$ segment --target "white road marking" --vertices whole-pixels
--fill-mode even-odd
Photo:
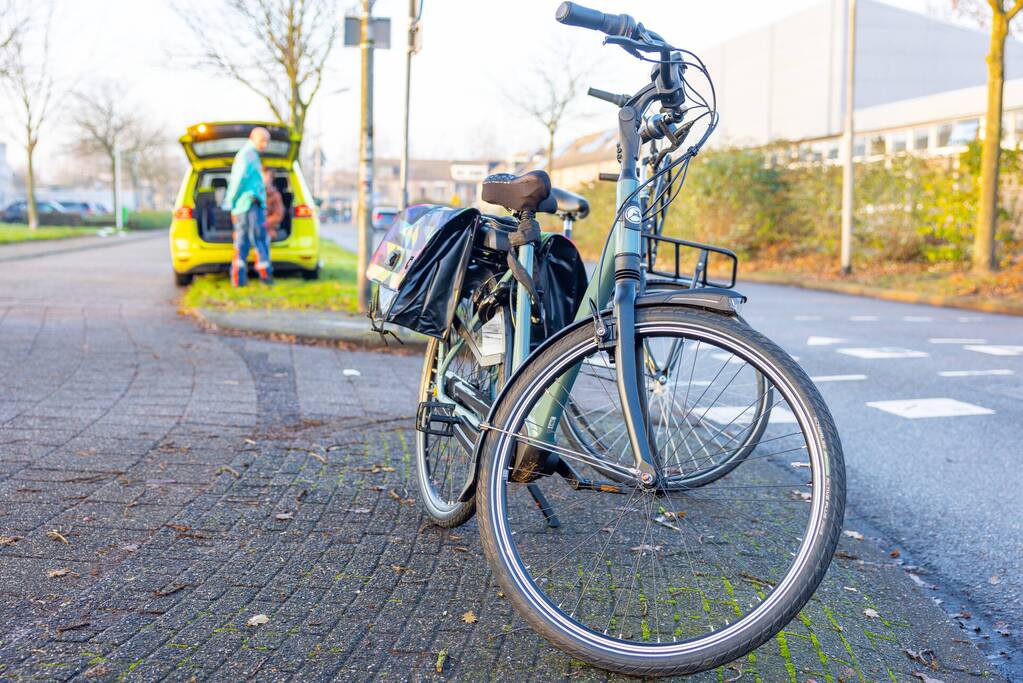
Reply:
[[[880,320],[877,316],[869,315],[857,315],[855,316],[850,316],[849,319],[850,321],[863,322],[867,322]]]
[[[960,316],[956,318],[957,322],[965,323],[978,321],[980,318],[976,316]]]
[[[845,375],[834,375],[814,376],[810,378],[816,383],[844,381],[857,381],[866,380],[867,376],[863,374],[849,374]]]
[[[940,371],[938,374],[943,377],[960,377],[983,376],[1005,376],[1014,374],[1013,370],[1005,369],[993,369],[989,370],[971,370],[949,371]]]
[[[972,344],[987,344],[987,339],[971,338],[930,338],[929,342],[933,344],[957,344],[961,345]]]
[[[795,315],[793,320],[802,321],[818,321],[822,320],[822,317],[818,315]]]
[[[913,419],[994,414],[995,411],[976,405],[949,398],[933,398],[927,399],[896,400],[869,402],[865,405],[908,419]]]
[[[825,346],[843,343],[846,343],[847,340],[840,338],[836,338],[820,336],[811,336],[807,338],[806,344],[809,346]]]
[[[929,316],[903,316],[901,320],[908,322],[929,322],[933,321],[933,317]]]
[[[705,410],[706,414],[698,407],[693,410],[693,414],[699,418],[702,414],[704,419],[721,425],[734,424],[750,424],[756,415],[756,408],[744,406],[715,406]],[[771,410],[769,423],[796,423],[796,417],[784,406],[774,406]]]
[[[998,356],[1014,356],[1023,355],[1023,346],[1013,345],[986,345],[982,346],[976,345],[968,345],[963,347],[968,350]]]
[[[836,352],[864,359],[896,359],[926,357],[930,355],[926,352],[894,347],[882,347],[876,348],[855,347],[838,349]]]

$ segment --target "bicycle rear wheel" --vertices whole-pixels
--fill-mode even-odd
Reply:
[[[537,511],[527,490],[507,475],[524,436],[540,416],[533,411],[554,385],[586,364],[611,365],[610,357],[596,346],[590,326],[581,326],[531,359],[505,395],[487,432],[477,497],[482,545],[498,580],[518,612],[539,633],[571,655],[611,670],[634,675],[666,675],[701,671],[735,659],[767,641],[798,613],[822,580],[838,541],[844,508],[845,484],[841,446],[830,414],[811,381],[786,353],[743,323],[723,315],[679,307],[660,307],[637,310],[637,340],[659,350],[682,340],[693,346],[712,347],[717,369],[701,387],[682,380],[666,388],[677,399],[666,404],[681,417],[696,417],[661,429],[649,422],[650,438],[661,463],[670,463],[672,450],[685,449],[685,435],[694,421],[723,427],[740,422],[756,406],[757,395],[746,404],[725,404],[729,384],[745,374],[759,373],[773,393],[769,424],[753,451],[730,472],[697,489],[678,484],[678,477],[662,465],[663,485],[652,489],[631,483],[575,485],[566,477],[548,474],[536,480],[562,524],[552,529]],[[617,406],[616,386],[578,375],[569,397],[585,407],[598,399]],[[565,463],[589,462],[589,455],[560,445],[557,451]],[[702,452],[686,453],[697,460],[710,456],[711,440],[705,440]]]

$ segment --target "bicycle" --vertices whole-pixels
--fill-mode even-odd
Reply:
[[[618,110],[621,171],[617,179],[617,210],[596,272],[581,281],[566,242],[541,233],[535,214],[579,201],[552,189],[544,172],[489,177],[483,184],[483,199],[511,210],[513,219],[437,207],[409,210],[394,236],[374,257],[378,321],[405,325],[431,335],[417,414],[417,475],[426,510],[440,526],[457,526],[477,513],[484,552],[508,600],[535,631],[574,657],[614,671],[637,675],[668,675],[706,670],[742,656],[774,636],[806,604],[824,576],[839,539],[845,503],[845,478],[841,444],[831,415],[811,380],[791,357],[738,316],[745,297],[734,290],[738,259],[728,249],[664,236],[658,228],[693,159],[715,129],[717,114],[712,83],[701,60],[625,15],[604,14],[566,1],[556,10],[559,23],[605,32],[605,42],[653,64],[650,82],[630,96],[614,96]],[[642,182],[637,169],[645,143],[668,141]],[[712,91],[707,99],[692,86],[686,72],[704,76]],[[674,286],[653,290],[648,275],[667,275]],[[712,256],[728,263],[723,281],[709,264]],[[683,253],[696,257],[692,272],[682,275]],[[560,278],[549,278],[553,263],[564,266]],[[697,141],[679,152],[691,134]]]

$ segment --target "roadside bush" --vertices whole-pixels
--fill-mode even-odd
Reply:
[[[776,163],[777,149],[719,149],[704,152],[691,163],[685,186],[672,206],[665,229],[667,235],[707,242],[733,249],[746,259],[764,252],[791,257],[816,254],[837,256],[840,240],[842,167],[821,162]],[[885,262],[961,262],[969,259],[976,217],[980,150],[976,144],[957,158],[925,159],[906,155],[856,166],[854,254],[858,260]],[[1000,253],[1014,254],[1023,242],[1023,153],[1008,149],[1002,156],[999,226]],[[577,243],[589,259],[598,255],[615,210],[615,184],[602,182],[589,184],[581,190],[591,203],[591,217],[577,227]]]
[[[159,230],[168,228],[172,219],[172,211],[135,211],[128,214],[126,226],[127,230]],[[112,226],[116,222],[113,213],[89,216],[86,221],[88,225],[97,226]]]

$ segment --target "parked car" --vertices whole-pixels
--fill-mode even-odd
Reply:
[[[372,214],[372,225],[374,230],[379,231],[385,231],[391,227],[399,211],[396,207],[380,206],[374,208]]]
[[[97,202],[73,200],[64,200],[60,202],[69,212],[78,213],[83,216],[93,216],[107,214],[111,212],[103,205]]]
[[[270,144],[261,155],[263,166],[273,171],[275,185],[281,193],[285,209],[285,216],[271,244],[271,259],[275,273],[299,272],[306,280],[319,277],[319,221],[313,197],[297,161],[301,138],[287,126],[260,122],[209,122],[192,125],[179,140],[190,162],[177,198],[170,230],[170,253],[175,281],[180,287],[189,284],[197,273],[229,272],[233,256],[231,213],[220,208],[228,185],[233,158],[255,127],[262,126],[270,132]],[[255,261],[255,249],[249,255],[250,263]]]
[[[63,225],[76,224],[70,211],[60,203],[48,200],[36,201],[37,213],[40,223],[45,224],[51,222]],[[28,223],[28,205],[27,200],[18,200],[8,205],[0,215],[0,220],[9,223]]]

